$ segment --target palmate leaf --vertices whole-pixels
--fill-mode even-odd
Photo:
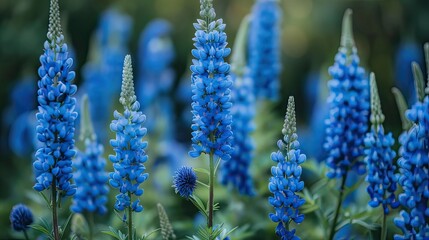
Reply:
[[[161,228],[157,228],[159,229],[155,229],[147,233],[143,234],[141,238],[138,238],[138,240],[144,240],[148,238],[153,234],[156,232],[161,230]]]
[[[73,213],[71,213],[64,224],[63,228],[62,226],[63,232],[63,234],[61,234],[60,239],[60,240],[64,239],[64,235],[65,235],[64,233],[66,232],[68,227],[73,215]]]
[[[120,240],[126,240],[126,235],[121,232],[120,230],[116,230],[116,229],[110,226],[109,227],[109,231],[101,231],[101,232],[114,238]]]

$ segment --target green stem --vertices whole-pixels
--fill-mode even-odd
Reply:
[[[24,234],[26,240],[29,240],[28,234],[27,233],[25,229],[23,230]]]
[[[132,218],[132,209],[130,205],[128,208],[128,237],[129,235],[128,240],[132,240],[133,238],[133,228],[132,223],[133,225]],[[131,200],[131,193],[128,193],[128,194],[130,198],[130,202]]]
[[[59,240],[60,239],[59,235],[58,226],[57,207],[57,200],[56,181],[56,177],[53,178],[51,189],[52,191],[52,197],[51,195],[52,201],[52,212],[53,226],[54,238],[55,240]]]
[[[387,217],[383,209],[383,215],[382,230],[381,240],[386,240],[387,238]]]
[[[212,150],[209,155],[210,156],[209,169],[210,174],[209,177],[209,201],[208,206],[209,210],[207,224],[208,228],[212,228],[213,224],[213,214],[214,194],[214,154]]]
[[[345,185],[347,177],[348,170],[344,176],[343,176],[341,185],[340,187],[338,200],[337,207],[336,207],[334,219],[332,224],[330,233],[329,240],[333,240],[335,234],[335,230],[339,215],[341,208],[344,192]]]
[[[94,235],[94,214],[95,213],[91,212],[89,214],[89,239],[92,240]]]

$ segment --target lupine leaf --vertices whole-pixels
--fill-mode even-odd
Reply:
[[[201,168],[193,168],[194,171],[197,172],[205,174],[210,175],[209,171],[207,169]]]

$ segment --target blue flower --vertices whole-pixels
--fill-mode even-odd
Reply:
[[[350,16],[346,14],[343,23],[343,29],[339,51],[336,55],[334,65],[329,68],[329,73],[332,78],[328,83],[330,93],[328,99],[329,116],[326,120],[326,138],[324,148],[327,153],[327,165],[330,169],[327,175],[330,178],[342,178],[347,176],[347,172],[353,169],[359,174],[363,174],[367,171],[364,162],[358,158],[362,156],[364,147],[363,141],[368,128],[369,108],[369,86],[367,77],[363,68],[359,66],[360,60],[354,42],[352,33]]]
[[[214,20],[215,16],[214,9],[210,6],[200,12],[202,18],[210,20],[209,22],[199,19],[194,25],[196,31],[194,39],[193,37],[195,49],[192,50],[193,60],[193,64],[190,68],[192,72],[191,80],[192,82],[192,109],[193,117],[191,129],[193,130],[192,134],[193,150],[188,154],[192,157],[197,157],[204,153],[208,154],[212,153],[224,160],[230,160],[232,135],[231,127],[232,119],[230,112],[231,105],[230,96],[232,82],[229,75],[230,65],[223,60],[230,54],[231,49],[226,47],[227,43],[227,37],[224,31],[226,26],[221,19]]]
[[[279,89],[280,85],[279,78],[281,68],[280,55],[280,24],[282,16],[281,10],[277,0],[257,0],[254,5],[252,11],[249,36],[249,66],[251,70],[251,76],[254,80],[255,89],[255,94],[258,99],[260,97],[272,100],[277,100],[279,96]]]
[[[35,153],[36,159],[33,164],[36,177],[35,190],[42,191],[51,187],[56,187],[60,192],[60,196],[70,196],[74,194],[76,190],[74,185],[70,183],[72,176],[72,159],[75,155],[74,144],[74,127],[77,116],[75,109],[76,99],[72,97],[77,92],[77,86],[72,84],[76,72],[70,71],[73,61],[68,55],[67,46],[64,42],[64,37],[61,32],[58,2],[52,0],[49,29],[47,35],[48,39],[44,44],[44,54],[40,56],[41,67],[37,70],[41,79],[38,82],[38,95],[39,111],[36,115],[38,121],[37,132],[37,138],[43,144]]]
[[[10,219],[12,226],[12,228],[16,231],[24,231],[29,228],[29,227],[33,222],[33,215],[31,211],[26,205],[22,204],[18,204],[13,207],[11,212],[10,215]]]
[[[112,139],[110,143],[117,155],[110,155],[108,159],[113,163],[114,171],[109,174],[110,179],[109,182],[112,187],[119,189],[120,193],[116,197],[115,209],[121,211],[128,207],[136,212],[140,212],[144,209],[139,203],[139,198],[143,193],[143,189],[139,188],[140,184],[148,178],[148,173],[144,173],[145,167],[143,164],[147,161],[147,156],[145,150],[147,143],[141,139],[146,135],[147,131],[142,125],[146,118],[144,114],[139,111],[140,105],[136,98],[134,91],[131,59],[130,55],[126,55],[124,62],[122,89],[120,100],[125,109],[123,115],[117,111],[114,112],[114,119],[110,125],[110,129],[116,133],[116,139]],[[133,201],[133,195],[138,198]]]
[[[367,163],[368,174],[366,180],[369,184],[367,191],[370,197],[369,205],[374,208],[379,206],[381,203],[385,215],[389,214],[389,206],[393,209],[398,207],[400,203],[396,200],[395,193],[397,186],[397,177],[395,173],[396,166],[393,163],[396,153],[391,149],[394,144],[394,138],[392,137],[392,133],[385,134],[384,129],[382,124],[385,118],[382,112],[374,73],[370,73],[371,104],[371,114],[370,118],[372,125],[371,131],[367,133],[364,140],[365,150],[364,149],[365,157],[364,161]]]
[[[278,164],[271,168],[271,176],[268,187],[273,196],[269,197],[269,203],[274,207],[275,212],[269,214],[270,219],[279,224],[276,228],[276,234],[283,239],[299,239],[295,234],[295,229],[288,231],[289,223],[293,221],[298,224],[304,220],[304,215],[299,213],[299,209],[306,201],[296,194],[304,189],[304,182],[300,180],[302,169],[301,164],[306,160],[306,156],[300,152],[298,138],[296,131],[295,106],[293,97],[289,97],[287,111],[284,125],[282,132],[284,136],[283,140],[279,140],[277,143],[279,150],[271,154],[271,159]]]
[[[188,198],[192,195],[196,187],[197,179],[197,177],[195,173],[191,167],[189,167],[183,166],[177,170],[173,178],[173,186],[175,189],[176,193],[180,193],[178,194],[183,197]]]
[[[103,146],[95,141],[87,138],[85,141],[85,152],[78,152],[73,165],[76,170],[74,177],[77,187],[77,191],[73,198],[73,204],[71,208],[72,212],[80,213],[85,211],[92,212],[96,212],[100,214],[104,214],[108,211],[105,205],[107,202],[107,194],[109,190],[107,186],[108,175],[104,170],[106,162],[102,156],[103,154]]]
[[[234,149],[231,154],[231,159],[223,163],[220,173],[221,183],[225,185],[231,184],[242,194],[251,196],[255,195],[252,179],[250,175],[249,169],[251,161],[253,158],[252,150],[255,148],[250,134],[254,129],[253,119],[255,114],[255,98],[253,92],[253,80],[246,74],[242,77],[237,77],[236,75],[232,75],[234,79],[234,87],[231,96],[232,101],[234,104],[230,110],[234,120],[232,126],[234,137],[233,141]]]
[[[401,146],[399,152],[401,157],[398,161],[399,170],[401,174],[399,179],[399,183],[404,192],[399,195],[399,200],[404,209],[400,213],[400,217],[395,218],[395,223],[402,231],[404,235],[395,235],[395,240],[404,239],[425,239],[429,237],[429,210],[428,206],[429,200],[429,156],[428,152],[429,146],[429,97],[427,94],[421,102],[416,102],[411,109],[406,111],[406,117],[415,124],[410,130],[400,138]]]

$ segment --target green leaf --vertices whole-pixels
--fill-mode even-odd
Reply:
[[[41,225],[37,225],[37,224],[35,225],[30,225],[30,229],[31,228],[40,232],[47,235],[49,239],[54,239],[54,238],[49,230],[43,226]]]
[[[203,202],[197,197],[199,196],[193,195],[192,194],[190,198],[189,198],[191,201],[203,215],[207,218],[208,216],[208,214],[205,207]]]
[[[317,205],[304,205],[304,206],[300,208],[300,212],[304,214],[310,213],[315,211],[319,209],[319,206]]]
[[[141,240],[145,240],[146,239],[156,232],[162,229],[160,228],[156,228],[158,229],[155,229],[151,231],[148,233],[143,234],[141,238]]]
[[[193,168],[194,171],[197,172],[205,174],[210,175],[209,171],[207,169],[201,168]]]
[[[71,219],[73,215],[73,213],[71,213],[67,219],[63,227],[62,226],[63,230],[63,234],[60,236],[60,240],[62,240],[64,236],[65,231],[66,232],[69,225]]]
[[[45,202],[49,208],[50,210],[52,208],[51,205],[50,201],[49,201],[43,192],[39,192],[39,193],[45,201]]]

